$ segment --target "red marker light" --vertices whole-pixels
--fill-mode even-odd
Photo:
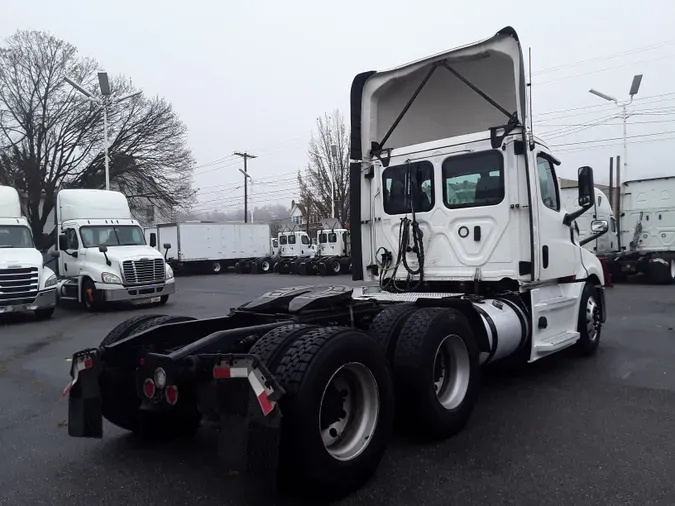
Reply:
[[[143,390],[146,397],[150,399],[154,397],[156,389],[153,380],[149,378],[148,378],[144,381],[143,386]]]
[[[177,386],[173,385],[171,385],[166,388],[165,392],[165,396],[166,400],[170,405],[174,405],[177,403],[178,397],[178,391]]]

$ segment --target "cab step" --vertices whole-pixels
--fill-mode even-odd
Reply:
[[[536,354],[541,355],[555,352],[574,344],[580,337],[580,333],[577,331],[570,331],[568,330],[542,340],[535,343],[534,347]]]

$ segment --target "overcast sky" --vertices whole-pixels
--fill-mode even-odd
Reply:
[[[306,164],[306,146],[317,116],[338,108],[349,118],[349,90],[354,76],[361,71],[383,69],[489,36],[508,24],[516,29],[524,46],[533,49],[535,132],[545,137],[563,162],[561,176],[574,176],[579,165],[592,165],[599,183],[607,179],[608,157],[622,153],[620,120],[607,118],[620,110],[587,92],[592,87],[619,98],[627,97],[633,74],[645,74],[629,129],[629,168],[631,179],[675,173],[671,152],[675,146],[675,2],[648,0],[620,5],[610,0],[570,0],[555,3],[523,0],[514,3],[497,0],[467,2],[386,0],[325,2],[309,1],[183,1],[119,0],[115,2],[52,0],[13,1],[0,0],[0,37],[6,37],[18,29],[43,29],[76,45],[84,56],[94,57],[109,74],[125,74],[148,95],[162,95],[171,102],[189,129],[189,141],[197,162],[195,185],[200,188],[201,209],[223,206],[221,196],[233,207],[241,203],[241,164],[231,157],[232,152],[247,150],[260,156],[249,164],[250,173],[263,179],[254,190],[253,205],[279,199],[289,203],[294,194],[293,172]],[[588,129],[577,126],[602,121],[608,122]]]

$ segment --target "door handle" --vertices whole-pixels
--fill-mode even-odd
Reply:
[[[543,268],[547,268],[549,264],[549,249],[547,245],[542,246],[542,262]]]
[[[479,226],[474,226],[474,241],[478,242],[479,241],[481,240],[481,227]]]

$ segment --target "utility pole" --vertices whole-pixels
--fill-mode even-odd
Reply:
[[[250,177],[247,171],[247,160],[258,157],[247,152],[234,152],[233,154],[236,156],[242,157],[244,161],[244,167],[243,171],[244,177],[244,220],[246,224],[248,221],[248,180]]]

